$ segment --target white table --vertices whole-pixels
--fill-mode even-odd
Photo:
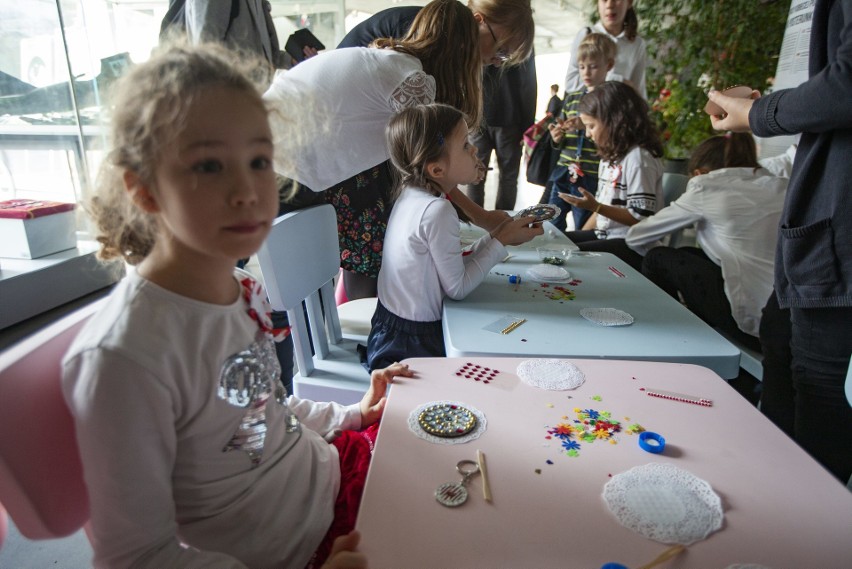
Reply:
[[[580,283],[543,286],[527,278],[526,270],[540,262],[533,243],[520,247],[510,247],[509,259],[495,266],[482,284],[462,301],[444,300],[443,329],[447,356],[595,357],[697,364],[711,369],[726,380],[736,377],[739,372],[740,351],[683,306],[614,255],[604,253],[580,256],[576,252],[563,267]],[[587,307],[607,307],[619,309],[633,316],[635,322],[629,326],[605,327],[591,323],[580,315],[580,310]],[[527,320],[508,335],[484,329],[507,316],[522,318]],[[574,300],[554,300],[547,296],[561,294],[556,285],[573,292]],[[523,279],[519,287],[509,283],[509,275],[520,275]],[[609,266],[624,275],[620,278]]]
[[[610,477],[647,463],[667,463],[707,481],[721,498],[724,515],[723,527],[657,569],[723,569],[734,563],[754,563],[777,569],[841,569],[852,559],[852,494],[724,381],[707,369],[691,365],[628,361],[572,360],[585,374],[585,383],[573,391],[547,391],[524,384],[515,373],[521,358],[421,358],[406,360],[418,377],[398,379],[391,387],[356,524],[363,537],[359,546],[373,569],[598,569],[606,562],[617,562],[636,569],[669,548],[621,525],[605,506],[601,494]],[[582,443],[578,456],[567,456],[557,438],[546,439],[548,428],[575,418],[574,408],[607,411],[624,426],[636,423],[667,438],[663,454],[650,454],[638,447],[637,435],[620,432],[614,442]],[[435,444],[413,435],[408,426],[409,413],[426,403],[444,400],[457,401],[483,412],[488,426],[478,439],[457,445]],[[485,453],[493,502],[483,501],[481,476],[470,480],[468,501],[455,509],[438,505],[433,494],[440,483],[460,481],[454,467],[459,460],[475,459],[477,448]],[[712,399],[711,408],[651,397],[641,388],[670,390]],[[489,384],[454,375],[468,361],[501,371]]]

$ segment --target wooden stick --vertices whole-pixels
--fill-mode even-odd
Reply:
[[[481,450],[477,450],[477,463],[482,476],[482,481],[483,497],[485,501],[490,502],[492,501],[492,497],[488,477],[485,456]]]
[[[664,552],[648,564],[643,565],[636,569],[651,569],[651,568],[661,564],[676,556],[686,549],[686,547],[682,545],[675,545]]]

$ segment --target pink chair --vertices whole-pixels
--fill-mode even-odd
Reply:
[[[89,519],[88,495],[83,479],[73,421],[61,391],[61,359],[83,324],[104,301],[100,300],[74,312],[0,353],[0,501],[22,534],[29,539],[47,539],[67,536],[82,528]]]
[[[1,550],[8,532],[8,517],[6,512],[1,503],[0,506],[0,548]]]

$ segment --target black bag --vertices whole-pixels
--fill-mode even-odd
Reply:
[[[544,137],[536,143],[531,152],[527,165],[526,176],[529,183],[542,186],[545,186],[552,172],[553,154],[560,151],[552,147],[549,135]]]

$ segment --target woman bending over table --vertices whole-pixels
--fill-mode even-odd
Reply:
[[[350,299],[377,295],[376,282],[381,264],[384,234],[391,203],[392,178],[383,131],[392,114],[407,107],[441,101],[464,112],[470,128],[478,127],[482,113],[481,67],[506,49],[525,57],[531,49],[532,26],[522,38],[508,33],[503,46],[491,36],[483,21],[457,0],[434,0],[419,11],[401,39],[384,38],[374,41],[369,48],[337,49],[306,60],[288,72],[280,73],[264,97],[277,108],[307,108],[310,125],[293,125],[273,114],[272,122],[276,140],[276,170],[323,196],[337,211],[344,286]],[[450,196],[478,225],[491,230],[508,218],[504,212],[485,212],[456,189]]]

